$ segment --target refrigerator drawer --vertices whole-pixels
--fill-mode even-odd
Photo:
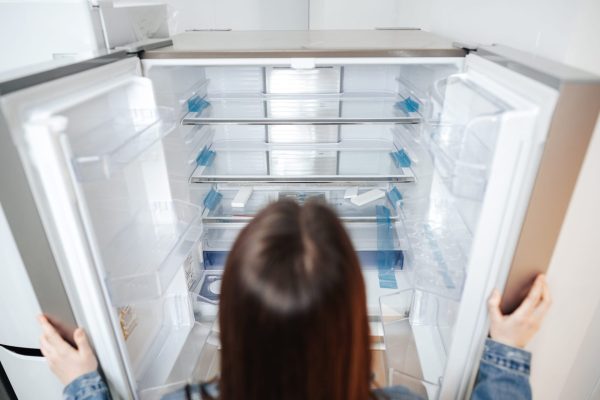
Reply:
[[[29,356],[18,354],[0,346],[0,361],[7,375],[11,385],[15,393],[19,399],[54,399],[58,400],[62,399],[63,385],[54,375],[50,369],[45,358],[36,356]]]
[[[386,212],[387,208],[383,206],[378,206],[378,221],[345,222],[345,226],[356,250],[361,264],[367,292],[367,307],[370,315],[377,316],[378,300],[380,296],[410,287],[413,273],[406,260],[408,256],[409,246],[402,219],[392,220]],[[221,277],[229,251],[240,231],[247,224],[236,222],[226,223],[206,223],[201,242],[201,271],[196,283],[191,290],[196,297],[195,311],[199,320],[209,320],[214,319],[219,298]]]

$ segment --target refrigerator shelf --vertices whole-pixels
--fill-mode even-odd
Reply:
[[[209,80],[205,79],[202,79],[194,82],[190,86],[168,90],[161,91],[155,90],[156,99],[158,104],[163,104],[173,108],[178,112],[179,118],[191,111],[189,106],[195,104],[197,98],[198,99],[205,98]]]
[[[402,252],[408,249],[408,244],[405,231],[404,226],[402,221],[392,221],[389,225],[392,231],[391,234],[392,245],[382,248],[378,240],[378,224],[374,223],[351,222],[345,223],[345,227],[353,243],[355,249],[360,255],[366,259],[371,260],[375,259],[375,254],[380,250],[388,250],[396,252]],[[247,225],[244,223],[217,223],[209,224],[204,227],[203,233],[201,241],[204,255],[212,255],[212,261],[205,259],[204,261],[206,269],[218,269],[224,265],[223,261],[231,248],[240,231]]]
[[[350,183],[380,181],[395,182],[415,182],[415,177],[408,163],[396,156],[402,151],[396,148],[390,141],[380,140],[349,140],[342,143],[302,145],[290,145],[227,141],[215,142],[209,147],[205,147],[197,158],[197,167],[191,177],[191,183],[226,182],[291,182],[296,183],[337,182],[346,182]]]
[[[202,219],[205,224],[224,222],[246,222],[253,218],[261,209],[270,203],[285,198],[293,199],[301,204],[310,199],[323,201],[336,210],[338,216],[346,222],[375,222],[377,218],[376,211],[376,206],[387,206],[391,212],[390,219],[398,220],[398,215],[391,201],[389,192],[395,188],[400,193],[399,189],[387,183],[376,183],[372,185],[351,186],[343,185],[320,185],[316,184],[300,185],[242,185],[228,184],[194,185],[191,190],[191,197],[194,203],[204,208]],[[355,188],[358,194],[374,189],[382,190],[386,196],[363,206],[357,206],[352,203],[350,198],[345,198],[346,190]],[[240,191],[248,187],[252,192],[243,207],[234,207],[232,203]],[[214,204],[206,204],[207,197],[211,190],[221,194],[219,201]]]
[[[190,111],[182,120],[182,124],[247,124],[270,125],[309,125],[380,124],[384,123],[409,124],[419,123],[421,119],[418,109],[411,100],[389,93],[343,94],[306,94],[284,95],[277,94],[257,95],[234,94],[222,95],[210,95],[204,98],[204,102],[198,111]]]
[[[153,203],[146,209],[139,211],[134,220],[127,228],[119,233],[102,251],[104,265],[108,276],[108,285],[113,305],[118,306],[125,305],[158,297],[163,294],[176,273],[190,253],[201,235],[200,209],[196,206],[175,200],[171,202],[161,202]]]
[[[108,179],[116,172],[137,158],[154,144],[174,130],[176,126],[176,121],[172,109],[161,107],[153,109],[133,109],[125,111],[108,120],[104,120],[93,128],[78,135],[73,135],[70,144],[74,156],[73,165],[79,180],[84,181]]]

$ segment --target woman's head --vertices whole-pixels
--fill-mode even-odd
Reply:
[[[348,236],[334,212],[320,202],[309,202],[303,207],[291,201],[281,201],[270,205],[257,215],[240,234],[227,259],[221,293],[219,318],[221,333],[221,396],[222,400],[243,399],[364,399],[368,398],[370,369],[369,337],[364,284],[357,257]]]

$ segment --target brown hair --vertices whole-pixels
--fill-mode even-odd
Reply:
[[[221,359],[220,399],[279,400],[309,399],[314,400],[365,400],[370,397],[370,371],[369,332],[366,308],[365,288],[357,256],[347,234],[335,213],[324,204],[310,201],[303,207],[292,201],[281,201],[269,205],[252,220],[239,235],[227,259],[222,285],[219,318],[222,350]]]

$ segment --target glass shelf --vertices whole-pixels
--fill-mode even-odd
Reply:
[[[378,189],[386,193],[393,188],[386,184],[371,186],[347,186],[291,185],[282,185],[252,186],[252,192],[246,203],[245,207],[233,207],[232,202],[239,190],[248,186],[240,186],[224,184],[206,186],[194,185],[191,190],[191,196],[194,203],[202,207],[207,194],[210,190],[214,190],[222,195],[218,204],[206,208],[203,214],[203,223],[228,222],[241,222],[248,221],[264,207],[270,203],[285,198],[291,198],[302,204],[312,198],[325,201],[329,206],[333,207],[340,218],[347,222],[375,222],[377,218],[376,211],[376,206],[386,206],[390,211],[392,220],[398,219],[398,214],[387,196],[361,206],[354,205],[349,198],[344,198],[347,189],[356,188],[358,194],[374,189]]]
[[[205,226],[202,241],[204,268],[209,269],[222,269],[227,255],[239,233],[246,224],[242,223],[214,223]],[[347,230],[364,267],[377,267],[377,254],[380,250],[381,245],[378,239],[378,225],[374,223],[349,222],[344,225]],[[382,251],[391,251],[395,257],[393,262],[396,269],[402,269],[404,262],[402,252],[408,248],[408,244],[402,222],[390,222],[391,248]]]
[[[103,260],[108,277],[108,285],[113,305],[120,306],[155,298],[163,294],[176,273],[197,242],[201,234],[200,210],[196,206],[178,201],[153,203],[146,209],[139,211],[136,217],[129,227],[118,234],[102,251]]]
[[[70,144],[74,157],[73,164],[78,177],[82,181],[108,179],[117,171],[138,157],[153,144],[167,135],[175,129],[176,121],[172,109],[160,107],[155,109],[137,109],[127,110],[119,114],[107,116],[111,118],[81,134],[73,135]]]
[[[183,119],[182,124],[248,124],[271,125],[315,124],[336,125],[342,124],[391,123],[402,123],[406,124],[419,123],[421,119],[420,114],[412,108],[404,106],[406,99],[392,94],[382,93],[370,93],[366,94],[336,94],[320,95],[316,94],[298,95],[235,95],[221,96],[213,95],[205,98],[207,106],[198,112],[190,112]]]
[[[415,181],[415,177],[410,167],[402,167],[394,157],[398,150],[390,141],[360,140],[350,140],[337,144],[293,145],[275,145],[240,142],[232,146],[224,142],[217,142],[204,150],[209,157],[198,156],[199,164],[191,177],[191,183],[224,182],[307,182],[369,182],[373,181],[410,182]]]

